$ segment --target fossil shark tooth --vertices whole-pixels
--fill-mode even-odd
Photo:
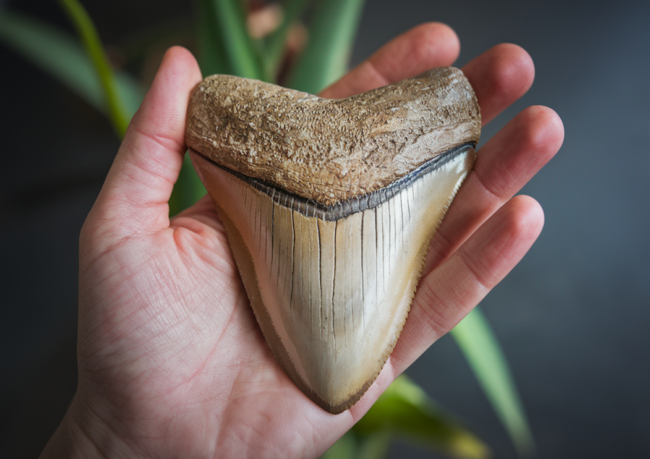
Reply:
[[[275,357],[295,384],[314,402],[333,414],[350,408],[374,381],[393,349],[407,317],[429,243],[473,163],[480,134],[480,111],[472,87],[458,68],[438,68],[408,80],[345,99],[329,100],[253,80],[221,75],[208,77],[191,92],[186,137],[193,163],[217,207],[258,323]]]

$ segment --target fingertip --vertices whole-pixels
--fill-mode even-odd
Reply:
[[[559,150],[564,140],[564,128],[563,123],[558,114],[550,108],[545,106],[538,105],[528,107],[517,116],[516,121],[520,135],[524,137],[523,141],[521,144],[527,151],[534,151],[539,158],[544,158],[544,163],[551,159]]]
[[[444,23],[436,22],[431,22],[420,25],[411,30],[412,38],[412,59],[416,62],[420,62],[424,64],[430,64],[430,67],[421,70],[424,71],[431,67],[445,66],[449,66],[458,58],[460,51],[460,42],[457,35],[453,29]]]
[[[530,88],[534,80],[535,72],[534,62],[528,52],[518,45],[510,43],[504,43],[494,46],[490,51],[490,57],[495,65],[495,78],[499,83],[503,82],[508,83],[511,91],[523,94]]]
[[[460,46],[458,38],[454,31],[447,25],[437,22],[430,22],[418,26],[398,37],[371,57],[370,60],[376,68],[383,69],[383,74],[387,81],[391,83],[407,78],[412,77],[432,68],[451,65],[457,58],[460,51]]]
[[[179,58],[188,60],[188,62],[191,61],[196,62],[196,61],[192,53],[186,48],[182,46],[178,45],[174,45],[168,48],[163,57],[163,61],[168,58],[172,56],[179,56]]]
[[[525,49],[518,45],[511,43],[503,43],[495,46],[490,50],[497,65],[497,76],[502,76],[503,79],[513,84],[518,83],[516,86],[519,90],[524,92],[528,90],[534,81],[535,73],[534,63],[531,56]]]
[[[504,109],[527,92],[532,85],[535,75],[534,63],[530,55],[518,45],[508,43],[495,46],[479,56],[464,66],[463,71],[471,83],[475,91],[482,110],[482,119],[484,126]]]
[[[509,233],[522,240],[536,240],[543,228],[545,219],[543,208],[536,199],[526,195],[519,195],[512,198],[509,203],[504,209],[509,214],[506,220],[509,226]]]
[[[129,141],[131,137],[143,134],[166,138],[171,140],[178,145],[176,149],[184,151],[184,135],[185,115],[190,91],[201,79],[201,73],[195,58],[186,48],[175,46],[170,48],[165,52],[153,82],[140,108],[132,120],[129,131],[136,131],[132,134],[128,131],[124,141]]]
[[[553,151],[553,153],[557,152],[563,144],[565,132],[563,122],[558,114],[552,109],[545,106],[538,105],[529,107],[527,110],[529,114],[539,126],[539,132],[540,144],[543,140],[547,149]]]
[[[189,50],[184,47],[176,45],[169,48],[165,53],[162,60],[160,68],[168,68],[168,66],[178,72],[179,72],[179,75],[185,74],[188,80],[198,83],[203,78],[197,61],[193,54]]]
[[[192,53],[185,48],[180,46],[174,46],[166,50],[147,97],[151,97],[154,101],[159,98],[173,101],[169,97],[170,93],[176,95],[175,107],[185,110],[186,104],[181,104],[181,99],[188,99],[190,90],[201,81],[202,77],[200,69],[196,60]],[[164,90],[164,94],[159,93]]]

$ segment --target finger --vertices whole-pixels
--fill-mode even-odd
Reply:
[[[471,61],[462,68],[463,72],[469,80],[476,94],[481,110],[482,122],[484,126],[502,111],[528,91],[534,80],[534,64],[528,53],[519,46],[512,44],[501,44],[492,48]]]
[[[184,140],[185,120],[190,91],[202,78],[196,61],[189,51],[179,47],[175,47],[168,50],[163,59],[154,81],[141,106],[131,122],[93,211],[99,213],[101,222],[110,224],[123,235],[141,231],[155,231],[168,226],[168,201],[174,184],[178,176],[186,148]]]
[[[206,194],[193,205],[174,216],[170,223],[171,228],[178,227],[195,228],[197,223],[209,227],[216,232],[214,234],[225,235],[225,230],[210,194]],[[194,232],[199,233],[196,229]]]
[[[543,225],[543,211],[535,200],[526,196],[517,196],[501,209],[474,234],[463,246],[441,265],[422,280],[416,293],[410,314],[391,358],[392,365],[398,373],[404,370],[436,340],[449,331],[477,305],[494,286],[498,284],[521,259],[532,245],[540,233]]]
[[[431,271],[454,252],[482,224],[499,208],[515,194],[557,153],[563,141],[564,131],[561,120],[553,110],[545,107],[535,106],[524,110],[512,120],[478,152],[476,162],[472,171],[459,191],[442,224],[432,241],[422,273]]]
[[[214,225],[214,220],[219,220],[216,208],[210,195],[207,193],[199,199],[191,206],[185,209],[174,216],[171,222],[172,226],[178,219],[189,218],[200,218],[200,216],[204,216],[209,219],[210,226]]]
[[[342,98],[367,91],[412,77],[432,68],[451,65],[458,56],[460,47],[458,39],[454,31],[449,27],[440,23],[427,23],[414,28],[394,39],[384,46],[369,58],[351,71],[331,86],[322,91],[321,96],[328,98]]]

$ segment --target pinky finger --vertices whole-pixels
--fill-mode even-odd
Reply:
[[[545,219],[540,205],[532,198],[525,196],[516,196],[500,209],[467,240],[452,256],[421,280],[413,302],[413,306],[390,361],[398,373],[403,371],[435,341],[449,331],[469,313],[512,269],[523,257],[540,234]]]

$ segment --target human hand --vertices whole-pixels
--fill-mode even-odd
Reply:
[[[190,89],[202,79],[197,64],[188,51],[173,47],[166,55],[150,91],[131,124],[101,192],[81,232],[78,358],[79,386],[72,405],[42,456],[64,457],[318,457],[366,412],[387,386],[438,338],[455,326],[523,256],[539,234],[544,220],[540,206],[529,197],[512,197],[559,149],[563,135],[562,123],[552,110],[535,106],[521,112],[478,152],[475,165],[433,240],[409,318],[394,351],[374,384],[352,409],[335,416],[323,411],[298,390],[273,358],[255,320],[215,209],[208,196],[170,221],[167,203],[183,159],[185,116]],[[430,68],[451,65],[458,55],[459,46],[454,31],[440,24],[426,24],[399,36],[321,95],[340,98],[414,76]],[[525,92],[533,80],[533,64],[526,52],[513,45],[499,45],[462,68],[476,91],[485,124]]]

